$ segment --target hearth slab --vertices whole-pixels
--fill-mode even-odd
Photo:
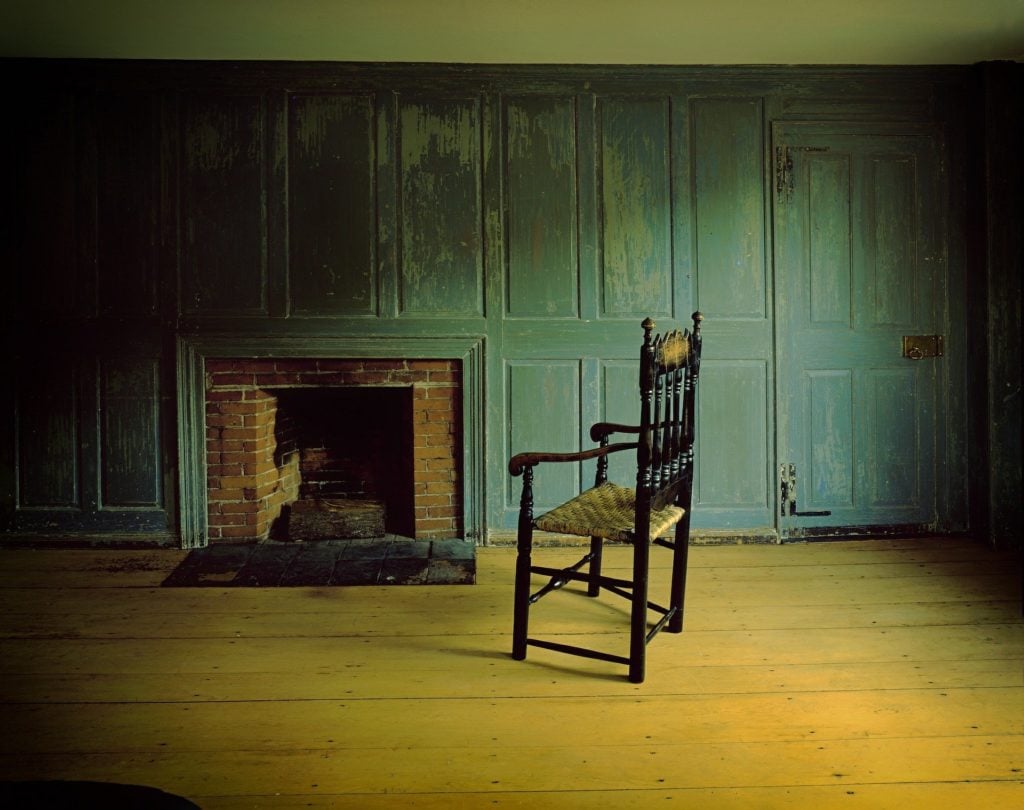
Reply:
[[[192,551],[162,583],[164,587],[285,587],[443,584],[475,584],[475,550],[473,544],[459,540],[423,541],[389,536],[372,540],[331,541],[218,545]]]

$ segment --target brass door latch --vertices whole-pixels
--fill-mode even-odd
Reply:
[[[912,360],[918,360],[929,357],[942,357],[944,352],[943,335],[916,335],[902,337],[902,355]]]

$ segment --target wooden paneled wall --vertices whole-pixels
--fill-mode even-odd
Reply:
[[[948,126],[972,75],[962,69],[501,68],[407,65],[14,62],[16,113],[5,150],[15,179],[8,225],[16,297],[10,322],[20,366],[6,409],[2,481],[6,527],[15,530],[133,532],[173,540],[177,530],[174,340],[189,333],[263,336],[269,354],[277,343],[316,336],[387,339],[480,337],[486,349],[479,409],[465,415],[484,444],[484,506],[470,536],[512,527],[519,492],[504,470],[510,453],[543,447],[571,450],[585,444],[588,424],[603,418],[634,421],[635,359],[644,316],[653,315],[662,327],[685,326],[693,309],[704,311],[707,355],[701,391],[696,528],[770,534],[774,523],[773,304],[770,204],[774,175],[768,124],[782,119],[925,120]],[[586,484],[593,469],[541,471],[538,509]]]

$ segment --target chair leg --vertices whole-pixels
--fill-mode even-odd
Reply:
[[[587,595],[591,597],[597,597],[600,593],[600,579],[602,568],[603,538],[597,537],[591,537],[591,560],[589,564],[588,573],[589,577]]]
[[[517,541],[517,556],[515,573],[513,639],[512,655],[515,660],[522,660],[526,659],[531,585],[532,543],[532,527],[520,525]]]
[[[630,624],[629,680],[633,683],[641,683],[645,680],[647,622],[648,580],[650,546],[645,537],[634,541],[633,579]]]
[[[684,611],[688,556],[690,516],[688,512],[676,526],[672,566],[672,574],[669,607],[675,611],[666,628],[670,633],[681,633],[683,629]]]

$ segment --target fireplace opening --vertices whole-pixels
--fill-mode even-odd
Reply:
[[[354,388],[300,388],[279,390],[275,433],[275,466],[291,475],[298,472],[298,480],[287,485],[296,499],[283,505],[281,514],[270,526],[271,539],[310,540],[336,538],[369,538],[392,534],[415,537],[413,459],[412,387],[358,387]]]
[[[421,539],[451,539],[463,537],[461,367],[458,360],[236,359],[208,358],[205,365],[208,533],[211,542],[280,539],[296,540],[395,535]]]

